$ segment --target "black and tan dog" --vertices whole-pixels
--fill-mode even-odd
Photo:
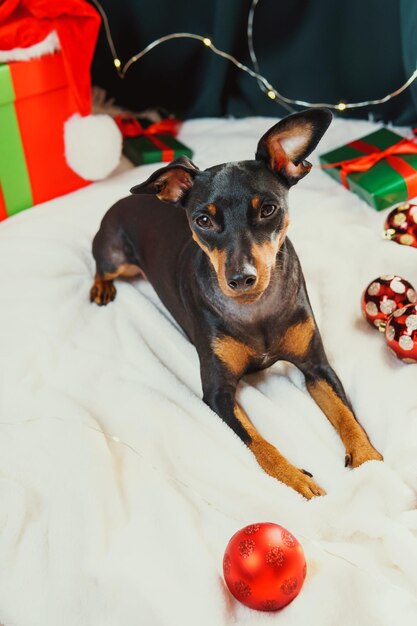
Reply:
[[[131,189],[132,195],[119,201],[107,212],[93,243],[97,272],[91,292],[91,300],[100,305],[108,304],[115,296],[114,278],[143,275],[150,281],[161,300],[195,345],[200,359],[203,399],[234,431],[249,447],[264,470],[308,498],[325,493],[308,473],[292,465],[260,435],[234,398],[239,379],[247,373],[266,368],[281,358],[294,364],[304,373],[308,391],[339,433],[346,449],[345,464],[356,467],[367,461],[382,459],[357,421],[340,382],[327,360],[310,305],[299,260],[286,234],[288,223],[287,199],[289,188],[309,172],[311,165],[304,160],[316,146],[331,121],[331,113],[325,109],[303,111],[285,118],[270,129],[260,140],[254,160],[223,164],[201,171],[187,158],[181,157],[153,174],[147,181]]]

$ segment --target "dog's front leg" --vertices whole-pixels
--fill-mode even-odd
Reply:
[[[252,451],[261,467],[270,475],[291,487],[308,499],[325,493],[304,470],[299,469],[289,463],[281,453],[261,436],[254,426],[245,412],[235,400],[236,387],[240,376],[223,362],[215,354],[205,352],[202,356],[200,352],[201,375],[203,390],[203,400],[216,414],[222,418]]]
[[[345,447],[345,466],[357,467],[369,460],[383,460],[382,455],[372,446],[366,433],[357,420],[349,404],[340,381],[334,371],[327,362],[313,367],[306,374],[306,383],[308,391],[338,432]]]
[[[372,460],[383,460],[382,455],[372,446],[366,433],[357,420],[347,398],[341,382],[327,360],[319,333],[315,330],[308,349],[305,355],[290,359],[304,372],[307,388],[310,394],[339,434],[345,447],[345,466],[357,467],[367,461]]]

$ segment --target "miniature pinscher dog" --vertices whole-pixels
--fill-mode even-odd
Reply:
[[[148,180],[132,188],[132,195],[117,202],[105,215],[92,245],[97,271],[90,295],[91,301],[106,306],[115,296],[114,278],[142,275],[150,281],[160,299],[194,344],[199,356],[204,402],[228,424],[254,454],[259,464],[267,473],[293,488],[308,499],[325,493],[309,473],[292,465],[277,449],[263,438],[234,398],[238,382],[247,373],[267,368],[278,360],[288,360],[300,369],[305,378],[307,390],[338,432],[345,447],[345,466],[356,467],[369,460],[382,460],[382,456],[371,444],[367,435],[356,419],[341,383],[328,362],[310,304],[298,257],[286,234],[289,222],[287,200],[289,189],[310,171],[311,165],[305,159],[317,145],[332,120],[330,110],[317,108],[290,115],[276,124],[260,139],[254,160],[221,164],[201,171],[187,157],[180,157],[152,174]]]

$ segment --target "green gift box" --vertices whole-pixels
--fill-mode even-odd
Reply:
[[[123,152],[127,158],[136,165],[164,162],[169,162],[178,157],[184,155],[190,158],[193,156],[192,150],[170,135],[161,135],[155,136],[146,136],[130,137],[124,138],[123,145]],[[155,145],[155,139],[165,145],[163,146]]]
[[[347,188],[358,195],[378,211],[380,211],[417,195],[417,146],[414,139],[407,139],[385,128],[383,128],[354,141],[320,156],[320,161],[325,172],[338,181],[343,183]]]
[[[134,118],[118,116],[115,119],[123,135],[123,152],[127,158],[136,165],[164,162],[169,162],[178,157],[184,155],[190,158],[193,156],[192,150],[176,139],[175,135],[177,134],[181,123],[179,120],[169,118],[153,124],[142,122]]]

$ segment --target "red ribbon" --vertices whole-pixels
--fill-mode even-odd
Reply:
[[[167,162],[173,160],[175,151],[155,136],[158,135],[170,135],[174,137],[178,134],[179,129],[181,125],[181,121],[173,118],[163,119],[162,121],[152,124],[145,129],[136,118],[130,117],[124,117],[119,115],[114,118],[124,138],[125,137],[136,137],[141,135],[147,137],[162,153],[162,161]]]
[[[341,181],[346,188],[348,188],[347,176],[351,173],[358,172],[364,172],[370,169],[381,160],[385,159],[389,165],[403,177],[407,188],[408,197],[414,197],[417,193],[417,171],[408,163],[398,155],[403,154],[417,154],[416,138],[411,139],[403,138],[398,142],[384,150],[370,144],[361,140],[354,141],[346,145],[366,153],[365,155],[344,160],[334,163],[322,165],[322,168],[340,167],[340,173]]]

